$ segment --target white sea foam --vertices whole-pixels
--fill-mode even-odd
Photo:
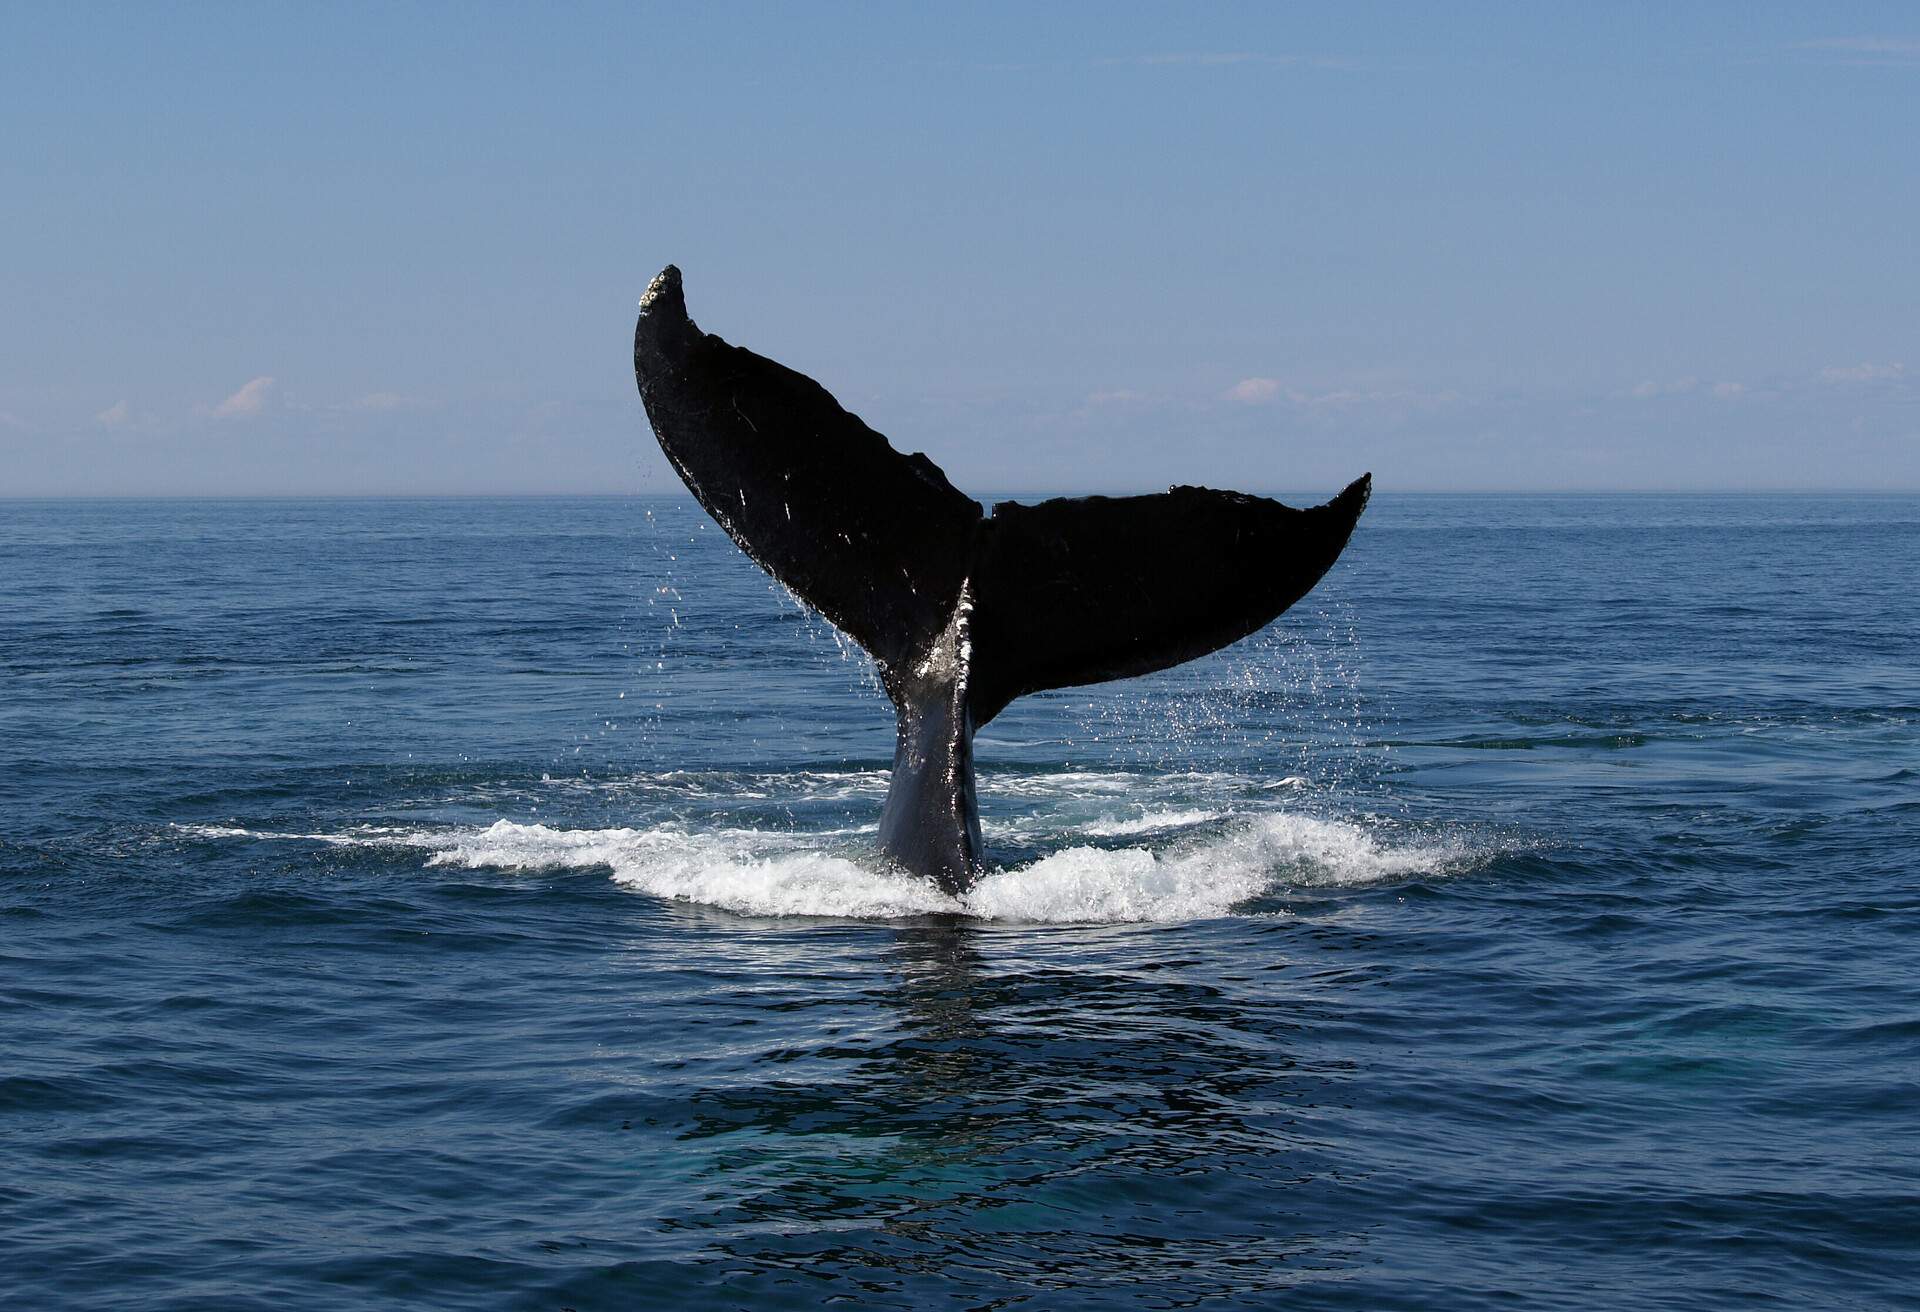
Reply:
[[[885,797],[891,772],[883,767],[756,772],[669,770],[593,776],[542,775],[541,787],[561,792],[610,793],[625,797],[729,801],[733,799],[800,798],[815,802]],[[980,795],[987,798],[1079,802],[1146,797],[1170,799],[1198,794],[1249,793],[1305,787],[1307,779],[1296,775],[1274,779],[1220,771],[1154,772],[1119,770],[1020,771],[994,768],[982,770],[976,779]]]
[[[819,849],[815,835],[728,829],[689,831],[676,828],[567,830],[501,820],[484,830],[450,836],[428,864],[528,870],[606,866],[620,884],[658,897],[707,904],[749,914],[883,919],[961,910],[958,904],[929,885]]]
[[[1219,818],[1222,813],[1206,810],[1151,810],[1133,818],[1115,818],[1109,815],[1079,827],[1082,833],[1095,837],[1113,837],[1135,835],[1189,827]]]
[[[1467,842],[1442,838],[1394,838],[1367,823],[1277,812],[1227,821],[1228,827],[1179,836],[1162,848],[1071,845],[1026,865],[992,870],[962,899],[878,864],[863,848],[850,852],[837,846],[844,835],[718,827],[570,829],[502,820],[484,828],[432,830],[369,826],[338,834],[271,833],[224,826],[178,826],[179,830],[210,838],[297,839],[330,843],[428,849],[432,866],[523,871],[605,868],[621,886],[659,898],[714,906],[752,915],[884,919],[946,913],[1006,922],[1075,923],[1188,920],[1221,916],[1262,895],[1291,888],[1360,885],[1465,868],[1479,856]],[[1212,812],[1148,812],[1132,821],[1112,822],[1104,833],[1123,837],[1186,828],[1222,819]],[[1081,829],[1082,836],[1101,836],[1101,825]]]
[[[1177,793],[1199,790],[1211,792],[1247,787],[1258,782],[1248,777],[1224,772],[1142,773],[1120,770],[1083,771],[1073,770],[1026,773],[981,771],[976,782],[981,796],[1082,800],[1094,797],[1135,796],[1142,792]]]
[[[233,826],[176,823],[169,826],[177,832],[200,838],[244,838],[258,840],[309,841],[338,846],[357,846],[399,844],[422,845],[423,835],[418,831],[389,826],[361,826],[342,833],[309,833],[255,830]]]
[[[1221,835],[1156,851],[1143,848],[1105,849],[1083,846],[1058,851],[1030,865],[987,874],[966,899],[968,912],[988,919],[1047,922],[1176,921],[1217,917],[1263,894],[1287,887],[1358,885],[1389,881],[1425,871],[1442,872],[1470,863],[1473,854],[1465,843],[1420,841],[1391,846],[1357,823],[1274,813],[1251,819]]]

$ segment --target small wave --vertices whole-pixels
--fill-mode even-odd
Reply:
[[[990,797],[1082,800],[1094,796],[1132,796],[1144,789],[1159,791],[1244,789],[1259,782],[1249,777],[1225,772],[1202,771],[1146,774],[1124,770],[1020,772],[982,769],[976,778],[980,795]]]
[[[391,826],[360,826],[343,833],[309,833],[257,830],[237,826],[175,823],[169,826],[175,832],[198,838],[241,838],[266,841],[308,841],[337,846],[387,845],[392,844],[423,845],[424,837],[417,831]]]
[[[961,911],[961,905],[927,884],[884,870],[871,869],[848,857],[811,847],[812,835],[746,830],[686,831],[673,828],[566,830],[502,820],[481,831],[451,838],[428,864],[517,869],[608,867],[617,883],[660,897],[715,906],[753,915],[883,919]]]
[[[1111,837],[1128,836],[1189,827],[1220,818],[1221,813],[1207,810],[1163,810],[1148,812],[1135,818],[1119,819],[1109,816],[1082,826],[1082,832],[1095,837]]]
[[[888,768],[851,766],[839,769],[809,769],[754,772],[675,770],[622,773],[602,776],[542,774],[540,785],[562,791],[669,799],[714,800],[784,798],[829,801],[885,797],[892,773]],[[1121,770],[1072,770],[1032,771],[983,768],[976,779],[982,797],[1016,800],[1079,800],[1138,796],[1143,790],[1153,793],[1294,788],[1307,783],[1299,775],[1272,780],[1220,771],[1144,773]]]
[[[674,770],[593,776],[541,775],[541,787],[569,792],[604,793],[642,798],[683,799],[704,801],[759,800],[775,797],[803,797],[813,802],[885,796],[891,771],[877,768],[850,768],[839,770],[802,770],[747,773],[723,771]]]
[[[1179,921],[1219,917],[1267,893],[1285,887],[1356,886],[1390,881],[1423,872],[1443,872],[1470,864],[1474,854],[1465,843],[1444,841],[1389,846],[1360,824],[1277,813],[1258,817],[1223,836],[1158,852],[1142,848],[1110,850],[1076,846],[1050,855],[1028,866],[987,874],[966,899],[968,912],[988,919],[1039,922]]]

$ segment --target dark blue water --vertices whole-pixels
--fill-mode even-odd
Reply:
[[[1315,596],[1253,641],[1161,677],[1023,701],[981,735],[982,804],[998,867],[963,907],[885,872],[869,851],[891,751],[891,718],[861,659],[776,590],[685,502],[622,500],[0,503],[0,1294],[20,1308],[934,1308],[1920,1307],[1920,499],[1803,497],[1401,498],[1383,494]]]

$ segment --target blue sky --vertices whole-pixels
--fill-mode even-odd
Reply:
[[[650,275],[676,261],[700,325],[814,375],[903,449],[925,449],[965,490],[1149,490],[1177,480],[1260,490],[1327,491],[1365,468],[1392,490],[1920,488],[1920,11],[1906,5],[1654,6],[676,6],[8,5],[0,70],[0,494],[674,491],[677,487],[645,428],[630,373],[631,317]]]

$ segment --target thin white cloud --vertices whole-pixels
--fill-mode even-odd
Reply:
[[[1248,51],[1175,51],[1149,53],[1100,59],[1095,62],[1103,66],[1125,65],[1155,67],[1185,66],[1192,67],[1264,66],[1271,67],[1307,67],[1327,69],[1352,69],[1358,66],[1355,60],[1336,57],[1294,54],[1277,54]]]
[[[1393,384],[1363,383],[1357,386],[1339,386],[1314,390],[1285,384],[1274,378],[1250,377],[1241,380],[1220,394],[1222,399],[1250,405],[1263,405],[1277,402],[1301,411],[1312,413],[1351,411],[1373,408],[1388,411],[1430,410],[1456,405],[1463,399],[1460,393],[1452,389],[1429,391]]]
[[[1815,53],[1847,58],[1851,62],[1890,63],[1920,63],[1920,38],[1885,36],[1850,36],[1817,39],[1799,43],[1796,48]]]
[[[118,427],[124,425],[129,419],[131,414],[128,402],[123,399],[97,413],[94,417],[95,424],[105,427]]]
[[[1287,390],[1287,399],[1291,404],[1305,408],[1340,409],[1361,405],[1393,402],[1409,399],[1409,394],[1393,389],[1376,388],[1372,389],[1343,387],[1315,393],[1294,389]]]
[[[1086,405],[1097,407],[1134,404],[1148,400],[1148,394],[1134,389],[1119,388],[1092,392],[1086,398]]]
[[[1269,402],[1276,398],[1282,390],[1280,382],[1276,379],[1260,377],[1251,377],[1240,380],[1224,393],[1226,399],[1248,404],[1259,404]]]
[[[1168,52],[1110,59],[1101,62],[1114,64],[1223,66],[1252,63],[1299,63],[1298,57],[1277,57],[1251,52]]]
[[[28,426],[20,417],[10,411],[0,411],[0,428],[5,428],[24,431]]]
[[[375,411],[386,411],[404,408],[411,403],[411,398],[395,392],[381,391],[368,394],[357,399],[353,404],[355,409]]]
[[[1463,399],[1456,390],[1425,391],[1399,386],[1364,386],[1360,387],[1339,387],[1315,393],[1291,387],[1284,390],[1284,398],[1290,405],[1309,411],[1345,411],[1368,407],[1402,410],[1415,409],[1429,410],[1458,403]]]
[[[1376,61],[1339,56],[1275,53],[1238,50],[1219,51],[1164,51],[1063,61],[1003,60],[971,63],[965,66],[984,72],[1060,72],[1083,67],[1108,68],[1225,68],[1230,67],[1315,69],[1341,71],[1363,71],[1380,67]]]
[[[1631,389],[1631,396],[1637,399],[1648,399],[1661,396],[1686,394],[1697,390],[1701,381],[1694,375],[1668,381],[1646,380]]]
[[[366,394],[348,402],[328,407],[338,411],[370,412],[386,412],[434,408],[435,403],[423,397],[392,391],[377,391]]]
[[[1843,385],[1894,380],[1904,376],[1905,364],[1898,362],[1888,362],[1882,363],[1864,362],[1856,365],[1844,366],[1830,366],[1821,370],[1819,376],[1822,382]]]
[[[272,376],[259,376],[250,380],[232,394],[215,406],[212,413],[216,418],[246,418],[257,416],[265,407],[272,395],[276,382]]]
[[[1731,399],[1744,393],[1746,389],[1743,383],[1731,381],[1723,381],[1714,384],[1712,391],[1715,396],[1724,399]]]

